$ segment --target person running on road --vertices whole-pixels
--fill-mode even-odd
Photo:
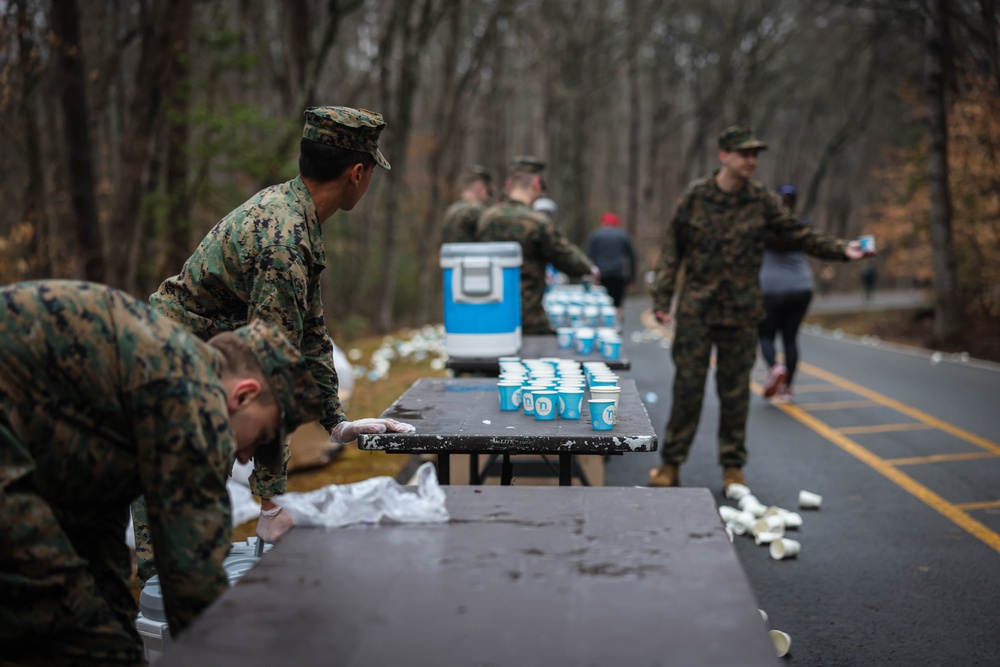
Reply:
[[[798,361],[797,337],[799,328],[813,296],[814,285],[812,272],[803,252],[789,248],[785,241],[770,233],[765,236],[763,259],[759,276],[766,316],[757,329],[762,354],[769,367],[769,374],[762,389],[765,397],[775,396],[776,402],[787,403],[793,399],[791,387]],[[796,212],[797,190],[793,184],[783,184],[776,190],[788,210],[792,215]],[[784,355],[784,365],[776,361],[775,337],[780,330]],[[801,224],[809,224],[808,218],[799,217]]]

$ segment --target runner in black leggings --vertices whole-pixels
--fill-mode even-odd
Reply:
[[[814,289],[812,273],[803,252],[784,249],[777,240],[766,239],[760,278],[766,316],[759,326],[759,338],[762,354],[770,367],[769,374],[764,386],[764,396],[776,396],[776,401],[788,403],[792,398],[791,386],[798,360],[797,336],[800,325],[807,311]],[[777,189],[786,206],[794,213],[797,195],[797,191],[794,185],[783,185]],[[784,355],[784,364],[777,363],[775,347],[775,336],[781,332]],[[803,224],[809,224],[805,218],[801,218]]]

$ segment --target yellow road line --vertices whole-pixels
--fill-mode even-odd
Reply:
[[[993,500],[995,501],[990,501],[966,503],[956,504],[955,506],[963,510],[980,510],[985,509],[1000,508],[1000,500]]]
[[[973,444],[985,450],[1000,455],[1000,445],[994,443],[957,426],[950,424],[910,406],[904,404],[865,387],[858,385],[838,376],[804,362],[800,362],[799,367],[809,374],[866,397],[882,405],[896,410],[933,428],[941,430]]]
[[[887,424],[868,426],[842,427],[835,430],[846,435],[878,433],[902,431],[925,430],[934,428],[926,423],[918,422],[912,422],[908,423]]]
[[[869,400],[854,400],[850,401],[822,402],[807,404],[799,404],[802,409],[810,411],[821,411],[876,407],[880,407],[879,403]]]
[[[945,454],[893,459],[884,459],[885,462],[894,466],[917,465],[931,463],[961,461],[991,458],[997,458],[997,455],[987,452],[969,452],[967,453]]]
[[[1000,553],[1000,535],[970,516],[966,512],[900,471],[887,462],[795,405],[785,404],[777,406],[791,416],[815,431],[893,482],[947,518],[996,551]],[[836,377],[823,371],[826,376]]]
[[[795,383],[794,390],[795,394],[819,392],[828,392],[837,390],[838,388],[826,383],[802,384]]]

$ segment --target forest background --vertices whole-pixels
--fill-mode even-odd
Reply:
[[[928,287],[934,295],[934,337],[948,342],[968,323],[1000,322],[1000,71],[997,0],[230,0],[0,0],[0,283],[46,277],[81,278],[112,284],[144,298],[182,265],[206,231],[260,188],[294,177],[305,106],[341,105],[376,109],[388,121],[380,145],[394,169],[376,174],[370,191],[354,211],[337,213],[323,226],[328,260],[323,286],[329,324],[337,338],[441,320],[439,250],[442,212],[457,195],[460,176],[472,164],[487,165],[501,179],[511,155],[532,153],[548,161],[548,192],[560,205],[559,225],[572,240],[582,244],[604,210],[617,211],[640,252],[641,269],[651,268],[676,200],[689,181],[714,169],[717,132],[733,123],[750,123],[768,144],[756,176],[771,188],[789,181],[800,188],[800,210],[818,229],[843,236],[877,235],[880,287]],[[833,288],[857,289],[859,267],[837,264]]]

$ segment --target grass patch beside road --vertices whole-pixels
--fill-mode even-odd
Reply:
[[[926,308],[897,310],[871,310],[833,314],[807,314],[804,325],[817,325],[830,330],[841,329],[847,334],[877,336],[884,341],[946,352],[968,352],[973,358],[1000,362],[1000,319],[967,319],[964,323],[958,340],[949,345],[939,345],[934,342],[933,311]]]

